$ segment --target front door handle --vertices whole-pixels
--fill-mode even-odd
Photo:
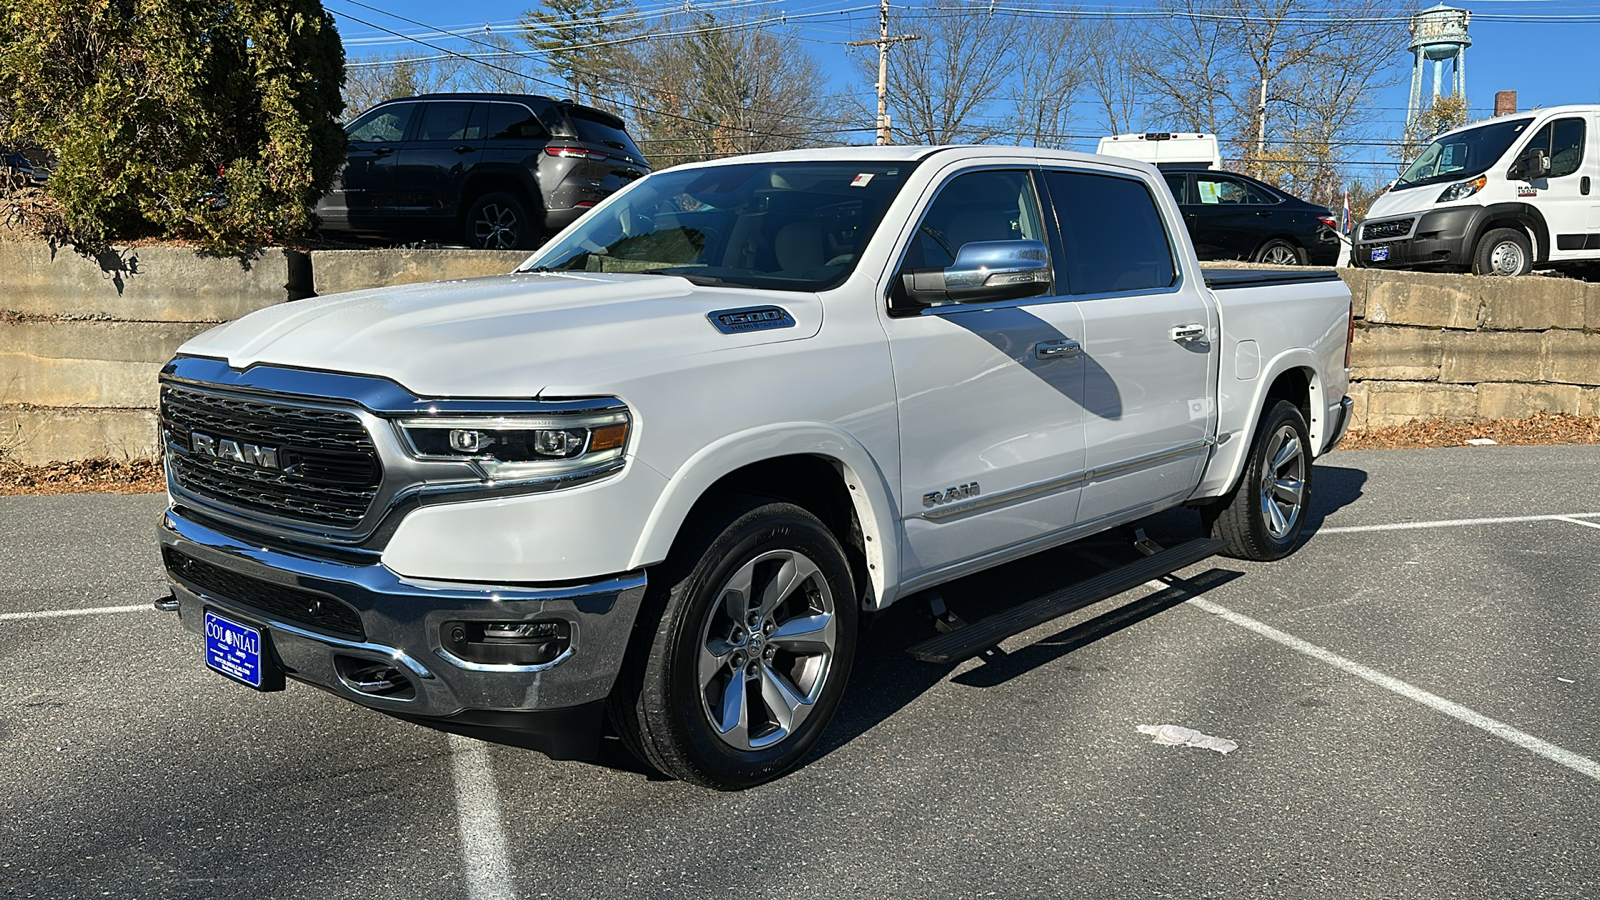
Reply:
[[[1187,324],[1175,326],[1171,329],[1170,334],[1172,340],[1182,342],[1194,342],[1202,340],[1205,336],[1205,327],[1200,324]]]
[[[1041,342],[1035,345],[1034,352],[1037,359],[1053,359],[1072,358],[1078,356],[1081,351],[1081,345],[1076,341],[1070,338],[1055,341]]]
[[[372,152],[379,157],[393,153],[395,148],[386,146],[384,147],[379,147],[373,148]]]
[[[1258,211],[1253,214],[1259,217],[1270,217],[1273,213],[1270,211]]]
[[[1590,176],[1583,176],[1580,181],[1580,193],[1585,196],[1589,195],[1591,186]]]
[[[469,145],[459,145],[453,148],[455,153],[462,154],[473,152],[475,148]]]

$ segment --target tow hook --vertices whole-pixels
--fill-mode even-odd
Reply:
[[[179,609],[179,602],[175,595],[169,593],[165,598],[159,599],[153,602],[153,606],[157,611],[166,612],[177,612]]]

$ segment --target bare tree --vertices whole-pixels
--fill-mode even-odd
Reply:
[[[647,156],[664,164],[739,154],[832,144],[843,121],[839,98],[828,95],[826,77],[813,57],[798,47],[791,30],[764,20],[763,11],[746,9],[733,16],[701,16],[669,20],[663,30],[679,34],[639,43],[628,86],[637,102],[631,112]]]
[[[1121,20],[1105,19],[1096,24],[1085,37],[1085,75],[1100,127],[1109,134],[1130,133],[1143,126],[1148,93],[1135,76],[1138,63],[1137,55],[1143,52],[1143,32],[1137,25]]]
[[[375,57],[347,63],[343,88],[346,119],[353,119],[371,107],[386,100],[443,90],[451,86],[461,70],[464,61],[444,54],[407,52],[388,57]]]
[[[919,144],[984,143],[1009,130],[1006,126],[981,119],[988,105],[1002,97],[1014,59],[1010,55],[1018,30],[1018,17],[971,6],[933,6],[891,18],[891,32],[919,34],[922,40],[897,45],[889,56],[887,81],[891,107],[897,114],[892,134],[897,142]],[[870,66],[873,79],[877,76],[875,58]]]
[[[1214,8],[1210,0],[1163,0],[1161,8],[1168,15],[1154,20],[1141,28],[1140,52],[1130,56],[1129,73],[1150,99],[1151,114],[1165,126],[1177,130],[1219,134],[1228,131],[1235,112],[1234,90],[1237,46],[1235,25],[1210,15],[1198,15]]]
[[[1040,147],[1059,148],[1066,146],[1073,119],[1072,107],[1086,79],[1086,50],[1082,27],[1076,19],[1063,17],[1036,16],[1019,21],[1015,40],[1019,48],[1010,89],[1017,143]]]

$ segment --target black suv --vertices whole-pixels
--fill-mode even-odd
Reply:
[[[1243,175],[1215,170],[1184,170],[1164,167],[1164,176],[1180,208],[1200,260],[1239,259],[1273,264],[1335,266],[1341,247],[1335,228],[1336,222],[1330,209],[1303,201],[1265,183]]]
[[[316,210],[324,229],[399,240],[433,239],[487,249],[527,249],[572,222],[609,195],[651,170],[618,117],[597,109],[540,96],[490,93],[443,93],[385,101],[347,125],[347,163],[333,189],[319,201]]]

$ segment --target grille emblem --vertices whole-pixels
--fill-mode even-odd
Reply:
[[[191,448],[194,453],[268,469],[280,469],[277,449],[239,442],[231,439],[219,439],[196,431],[191,433]]]

